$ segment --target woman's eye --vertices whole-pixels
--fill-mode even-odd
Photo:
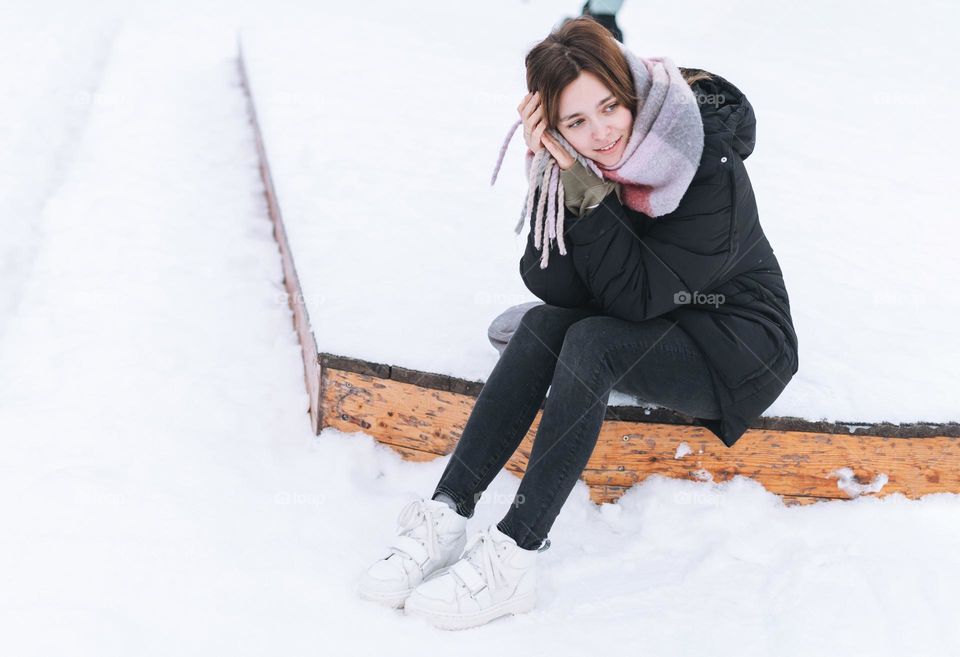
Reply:
[[[567,126],[571,129],[577,127],[582,121],[583,120],[578,120],[573,123]],[[607,106],[606,110],[610,110],[618,105],[618,103],[614,102]]]

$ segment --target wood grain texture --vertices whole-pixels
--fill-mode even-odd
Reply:
[[[858,484],[867,484],[883,474],[889,479],[876,495],[898,492],[912,499],[934,492],[960,492],[960,438],[949,436],[908,438],[758,429],[751,429],[730,449],[707,429],[699,426],[605,419],[594,451],[581,477],[591,489],[591,498],[597,503],[613,501],[638,482],[653,474],[697,481],[725,482],[738,474],[754,479],[789,505],[810,504],[818,501],[850,499],[850,495],[838,486],[837,469],[850,468]],[[363,431],[411,460],[424,461],[452,452],[476,400],[470,395],[421,387],[413,383],[322,366],[321,428],[330,426],[345,432]],[[520,476],[525,471],[542,410],[505,468]],[[685,442],[691,452],[676,459],[678,447]]]

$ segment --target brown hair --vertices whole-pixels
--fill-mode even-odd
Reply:
[[[525,60],[528,92],[539,91],[547,126],[556,129],[559,123],[559,97],[563,89],[585,70],[595,74],[622,105],[634,113],[638,100],[636,96],[629,64],[609,31],[590,16],[582,16],[566,20],[528,52]],[[698,80],[710,78],[710,74],[701,70],[678,67],[686,82],[691,85]]]

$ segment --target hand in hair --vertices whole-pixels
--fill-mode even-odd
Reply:
[[[545,147],[557,162],[561,169],[568,170],[575,162],[574,158],[562,148],[552,136],[546,131],[547,125],[543,117],[542,107],[538,91],[526,95],[518,107],[518,111],[523,122],[524,138],[528,147],[533,153],[537,153],[541,148]]]

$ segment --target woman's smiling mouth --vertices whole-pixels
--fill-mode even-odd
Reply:
[[[595,151],[600,152],[608,152],[617,146],[622,136],[621,136],[607,146],[603,148],[598,149],[594,149]]]

